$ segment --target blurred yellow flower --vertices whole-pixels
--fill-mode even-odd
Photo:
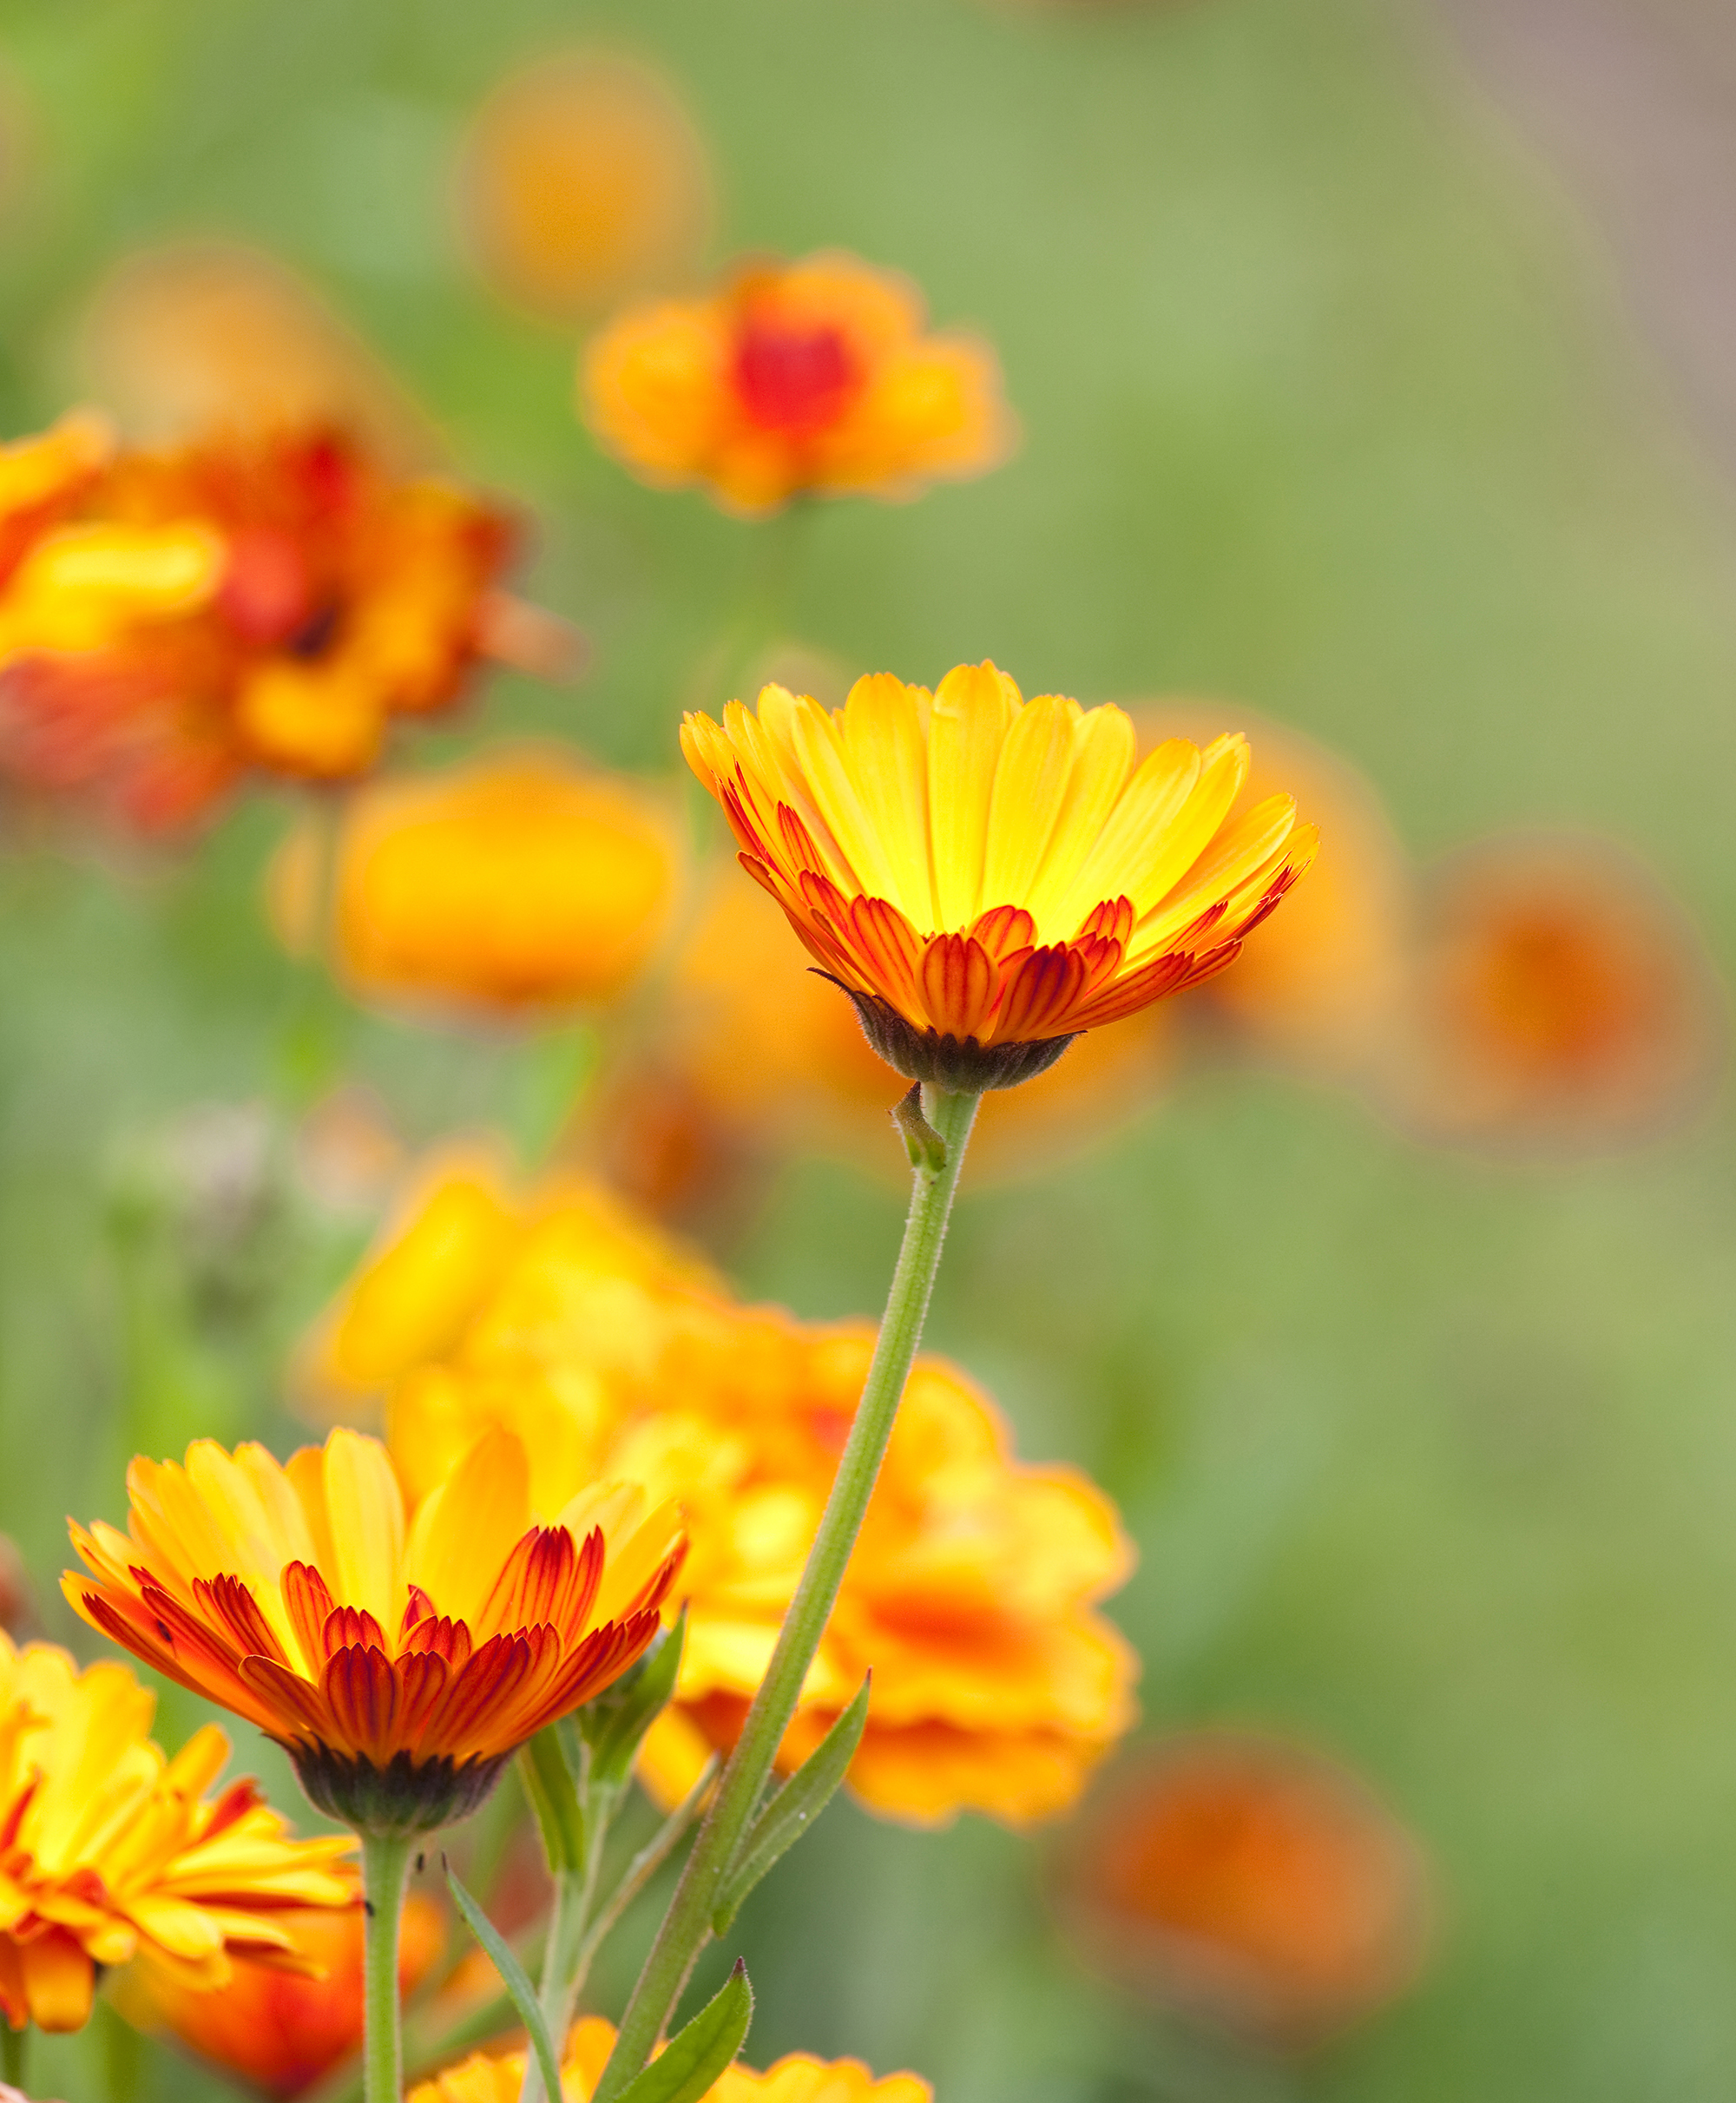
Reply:
[[[292,1910],[277,1917],[313,1975],[277,1969],[247,1957],[235,1957],[227,1983],[207,1991],[146,1960],[127,1973],[114,1997],[127,2021],[153,2035],[168,2034],[196,2056],[228,2071],[264,2096],[286,2099],[299,2095],[361,2047],[364,2019],[363,1962],[364,1917],[358,1879],[348,1908],[320,1911]],[[401,1994],[411,1994],[439,1955],[445,1937],[443,1912],[424,1892],[411,1892],[401,1915],[398,1968]]]
[[[824,2062],[806,2054],[791,2054],[762,2073],[733,2064],[706,2093],[700,2103],[933,2103],[930,2084],[911,2073],[900,2073],[878,2080],[858,2060]],[[478,2054],[410,2090],[406,2103],[517,2103],[525,2068],[525,2054],[512,2053],[493,2056]],[[589,2103],[615,2042],[615,2026],[598,2017],[583,2017],[569,2034],[562,2070],[562,2103]]]
[[[1403,1006],[1380,1077],[1387,1101],[1406,1124],[1430,1139],[1499,1148],[1571,1149],[1642,1140],[1700,1107],[1724,1059],[1726,1000],[1699,936],[1651,872],[1611,843],[1568,836],[1518,835],[1486,839],[1449,858],[1425,878]]]
[[[1124,1765],[1072,1830],[1063,1867],[1063,1895],[1072,1924],[1093,1962],[1139,1995],[1183,2005],[1279,2044],[1315,2042],[1391,1998],[1413,1979],[1423,1955],[1427,1908],[1424,1868],[1414,1841],[1351,1774],[1282,1741],[1207,1732],[1175,1739]]]
[[[1223,704],[1168,698],[1130,707],[1143,752],[1180,735],[1204,746],[1237,723],[1247,726],[1253,747],[1242,802],[1256,804],[1284,787],[1308,808],[1332,848],[1283,907],[1249,939],[1234,970],[1214,979],[1185,1009],[1205,1008],[1238,1038],[1289,1063],[1336,1074],[1366,1069],[1392,1021],[1410,936],[1411,880],[1407,858],[1373,789],[1342,759],[1296,731]]]
[[[571,1232],[552,1210],[508,1262],[455,1348],[400,1378],[389,1405],[389,1444],[412,1510],[435,1494],[480,1438],[506,1429],[530,1456],[532,1508],[552,1513],[588,1482],[621,1481],[682,1506],[692,1549],[674,1594],[690,1605],[689,1634],[676,1704],[652,1731],[644,1772],[661,1797],[684,1791],[711,1748],[733,1741],[794,1590],[858,1396],[873,1340],[869,1324],[813,1327],[677,1285],[648,1274],[636,1250],[622,1263],[602,1237]],[[872,1668],[871,1719],[850,1778],[858,1797],[888,1815],[931,1824],[969,1807],[1019,1824],[1072,1802],[1090,1767],[1131,1720],[1134,1657],[1093,1604],[1122,1581],[1131,1560],[1111,1505],[1075,1470],[1019,1465],[992,1406],[955,1367],[924,1357],[913,1372],[875,1499],[783,1756],[786,1765],[805,1753]]]
[[[494,1015],[533,1014],[615,998],[642,969],[665,932],[674,904],[681,851],[674,811],[645,785],[584,767],[558,747],[502,751],[442,773],[398,778],[365,789],[344,815],[331,882],[332,948],[338,969],[362,993],[435,1002]]]
[[[214,1800],[203,1796],[228,1759],[227,1740],[214,1725],[201,1729],[171,1762],[148,1738],[155,1699],[123,1665],[100,1663],[80,1672],[65,1651],[41,1643],[18,1649],[0,1636],[0,2008],[14,2029],[76,2030],[89,2018],[96,1970],[145,1957],[167,1978],[194,1990],[225,1985],[238,1955],[300,1964],[286,1909],[350,1905],[355,1885],[337,1860],[352,1844],[340,1837],[295,1841],[250,1781],[238,1781]]]
[[[882,674],[858,680],[843,709],[829,712],[776,686],[761,689],[758,715],[731,701],[721,726],[700,714],[684,719],[682,746],[695,773],[726,811],[746,869],[776,897],[807,950],[850,996],[874,1048],[906,1077],[951,1089],[1003,1088],[1042,1073],[1080,1032],[1120,1018],[1223,970],[1313,858],[1316,831],[1297,825],[1293,798],[1278,794],[1232,818],[1250,762],[1246,739],[1226,735],[1201,751],[1186,739],[1168,740],[1135,767],[1135,729],[1124,712],[1046,694],[1026,704],[1010,679],[990,664],[957,667],[932,694]]]
[[[842,252],[822,252],[794,264],[747,264],[710,298],[653,305],[622,313],[595,338],[584,360],[582,384],[585,411],[596,436],[645,480],[667,486],[700,482],[728,509],[765,513],[802,494],[909,496],[934,478],[974,476],[997,464],[1009,450],[1014,432],[991,348],[966,332],[924,335],[922,303],[912,286]]]
[[[80,1616],[169,1677],[250,1719],[285,1747],[319,1808],[366,1833],[431,1830],[477,1807],[516,1746],[611,1683],[649,1644],[683,1551],[678,1515],[663,1507],[639,1523],[645,1505],[577,1484],[549,1526],[532,1523],[528,1459],[517,1439],[502,1433],[478,1441],[408,1528],[398,1482],[378,1442],[342,1429],[283,1466],[258,1444],[228,1453],[207,1440],[189,1447],[185,1466],[135,1460],[128,1471],[131,1532],[73,1527],[73,1544],[96,1581],[68,1572],[62,1589]]]
[[[459,174],[459,218],[470,252],[483,276],[510,299],[562,320],[592,314],[628,293],[667,285],[686,276],[697,260],[709,227],[711,187],[704,149],[692,121],[667,80],[647,66],[613,51],[580,47],[547,56],[497,84],[477,112],[464,145]]]

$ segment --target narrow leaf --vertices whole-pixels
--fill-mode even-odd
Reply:
[[[448,1888],[464,1919],[494,1965],[529,2037],[542,2077],[545,2097],[556,2103],[562,2093],[557,2056],[533,1987],[517,1957],[450,1868],[444,1864]]]
[[[744,1964],[739,1960],[723,1988],[621,2093],[618,2103],[700,2103],[734,2059],[744,2041],[753,2014],[753,2000]]]
[[[665,1631],[634,1669],[576,1712],[578,1727],[590,1750],[592,1778],[607,1788],[624,1784],[645,1733],[672,1697],[686,1640],[686,1610],[672,1627]]]
[[[519,1758],[520,1776],[535,1815],[549,1869],[554,1873],[582,1870],[586,1842],[583,1816],[575,1780],[556,1725],[549,1725],[539,1732],[522,1747]]]
[[[727,1932],[744,1900],[777,1861],[812,1825],[842,1782],[861,1738],[867,1718],[871,1679],[865,1678],[861,1689],[813,1752],[767,1803],[738,1848],[713,1916],[713,1930],[720,1937]]]

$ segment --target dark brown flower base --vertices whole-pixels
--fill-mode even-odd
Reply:
[[[413,1764],[407,1752],[398,1752],[384,1769],[355,1757],[293,1745],[286,1746],[306,1794],[319,1810],[358,1831],[385,1837],[405,1837],[431,1832],[463,1818],[479,1807],[490,1792],[508,1755],[457,1764],[449,1757]]]
[[[905,1078],[950,1093],[976,1093],[1013,1087],[1035,1077],[1054,1064],[1074,1039],[1072,1035],[1026,1042],[1011,1042],[984,1047],[974,1037],[961,1038],[929,1028],[918,1029],[881,997],[856,991],[833,978],[852,1002],[864,1033],[873,1049]]]

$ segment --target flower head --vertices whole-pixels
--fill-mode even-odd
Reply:
[[[801,2053],[784,2057],[762,2073],[737,2064],[730,2067],[706,2093],[701,2103],[932,2103],[930,2085],[914,2074],[901,2073],[877,2080],[865,2066],[852,2059],[828,2063]],[[516,2103],[524,2074],[525,2056],[522,2052],[491,2056],[480,2053],[411,2089],[406,2103]],[[589,2103],[615,2042],[615,2027],[601,2018],[586,2017],[570,2031],[561,2070],[562,2103]]]
[[[294,1841],[249,1780],[237,1781],[214,1800],[204,1797],[228,1758],[227,1741],[214,1725],[201,1729],[171,1762],[148,1738],[155,1699],[123,1665],[102,1662],[80,1672],[65,1651],[39,1643],[18,1649],[0,1634],[0,2008],[14,2028],[77,2029],[89,2018],[96,1967],[121,1966],[141,1956],[185,1988],[209,1990],[227,1983],[237,1956],[301,1963],[286,1909],[344,1907],[353,1903],[354,1883],[337,1860],[352,1843],[339,1837]]]
[[[757,715],[732,701],[720,725],[700,714],[684,720],[682,746],[694,772],[725,809],[746,870],[774,896],[810,953],[850,996],[874,1048],[907,1078],[958,1090],[1010,1087],[1049,1066],[1075,1034],[1124,1016],[1223,970],[1312,859],[1317,837],[1283,794],[1232,815],[1250,763],[1246,739],[1231,734],[1200,749],[1181,738],[1166,742],[1135,766],[1135,729],[1123,711],[1046,695],[1025,703],[1011,679],[990,664],[955,668],[932,693],[883,674],[859,679],[843,709],[831,712],[774,686],[761,690]]]
[[[396,778],[363,791],[346,812],[334,855],[331,930],[338,968],[352,986],[372,996],[437,1002],[494,1016],[523,1016],[616,997],[643,968],[663,931],[674,904],[679,853],[673,816],[641,785],[582,767],[558,749],[526,748],[493,754],[444,773]],[[309,920],[315,901],[294,911],[295,850],[318,844],[311,833],[291,836],[279,890],[293,917]],[[318,884],[301,882],[303,897]]]
[[[495,86],[470,123],[460,173],[461,221],[474,260],[489,282],[515,302],[562,320],[593,313],[621,296],[681,279],[696,260],[710,218],[710,182],[702,142],[671,85],[648,68],[611,51],[579,47],[547,56]]]
[[[969,334],[924,335],[921,301],[903,280],[831,251],[791,265],[752,264],[707,299],[664,302],[623,313],[594,341],[584,365],[586,411],[596,434],[646,480],[661,484],[706,483],[727,507],[747,513],[769,511],[801,493],[907,495],[936,477],[969,477],[995,466],[1009,450],[1012,433],[992,351]]]
[[[148,1961],[131,1968],[115,1997],[119,2010],[129,2022],[149,2034],[170,2035],[198,2057],[231,2072],[264,2095],[284,2099],[298,2096],[361,2047],[364,2024],[363,1949],[365,1923],[358,1883],[346,1909],[286,1911],[279,1919],[310,1971],[291,1971],[244,1957],[233,1958],[227,1982],[212,1990],[201,1988]],[[441,1909],[422,1891],[411,1891],[400,1918],[399,1976],[401,1994],[411,1993],[439,1955],[445,1935]]]
[[[481,1438],[510,1431],[530,1455],[532,1508],[557,1512],[579,1484],[607,1477],[681,1504],[692,1549],[674,1592],[688,1607],[688,1632],[676,1698],[648,1740],[645,1774],[660,1797],[682,1794],[712,1749],[733,1744],[796,1588],[860,1390],[874,1338],[870,1325],[814,1326],[683,1285],[671,1256],[660,1274],[645,1265],[642,1244],[598,1234],[575,1195],[531,1218],[457,1341],[434,1362],[404,1370],[389,1403],[389,1444],[413,1509],[435,1495]],[[1021,1464],[991,1404],[956,1367],[925,1357],[914,1368],[870,1513],[781,1757],[786,1767],[804,1757],[872,1670],[870,1719],[849,1778],[857,1796],[886,1815],[930,1824],[972,1807],[1017,1824],[1050,1814],[1075,1800],[1089,1770],[1132,1720],[1135,1660],[1095,1603],[1122,1581],[1132,1560],[1109,1501],[1073,1469]],[[416,1246],[416,1223],[406,1222],[401,1249]]]
[[[1500,1148],[1569,1149],[1642,1140],[1693,1110],[1702,1100],[1724,1053],[1723,999],[1698,935],[1650,871],[1604,841],[1520,836],[1485,840],[1451,857],[1425,879],[1404,1005],[1381,1079],[1404,1121],[1434,1140]]]
[[[321,1809],[364,1831],[427,1831],[474,1808],[517,1745],[609,1685],[648,1645],[684,1550],[678,1520],[667,1507],[631,1525],[643,1504],[580,1487],[548,1526],[531,1523],[526,1453],[510,1435],[480,1441],[408,1528],[398,1482],[378,1442],[341,1429],[282,1465],[261,1447],[194,1443],[183,1466],[136,1460],[128,1472],[132,1530],[73,1528],[74,1544],[95,1580],[69,1572],[63,1590],[82,1617],[171,1678],[250,1719],[286,1748],[311,1797]]]
[[[1411,1837],[1351,1774],[1282,1742],[1215,1732],[1178,1739],[1125,1766],[1075,1831],[1066,1873],[1068,1909],[1086,1947],[1102,1968],[1141,1995],[1183,2004],[1279,2042],[1305,2042],[1335,2030],[1395,1995],[1413,1976],[1421,1955],[1425,1909],[1422,1864]]]

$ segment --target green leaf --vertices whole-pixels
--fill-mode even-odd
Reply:
[[[727,1932],[744,1900],[777,1861],[811,1826],[840,1785],[862,1736],[867,1718],[871,1679],[865,1679],[859,1692],[811,1756],[767,1803],[738,1848],[713,1916],[713,1931],[720,1936]]]
[[[644,1735],[673,1694],[683,1651],[687,1622],[685,1610],[673,1627],[664,1631],[635,1666],[576,1713],[577,1727],[589,1750],[593,1782],[605,1788],[617,1788],[625,1784]]]
[[[753,2014],[753,2000],[744,1964],[739,1960],[723,1988],[672,2041],[665,2051],[639,2074],[621,2093],[618,2103],[700,2103],[734,2059],[744,2041]]]
[[[549,1866],[552,1873],[582,1870],[586,1848],[585,1822],[576,1780],[557,1724],[541,1730],[522,1747],[519,1758],[520,1776],[536,1819]]]
[[[902,1134],[912,1169],[936,1175],[943,1172],[946,1163],[946,1143],[936,1131],[924,1116],[921,1084],[916,1082],[889,1114]]]
[[[531,1981],[509,1945],[443,1858],[448,1888],[464,1921],[493,1963],[529,2035],[542,2076],[545,2097],[557,2103],[562,2094],[557,2056]]]

